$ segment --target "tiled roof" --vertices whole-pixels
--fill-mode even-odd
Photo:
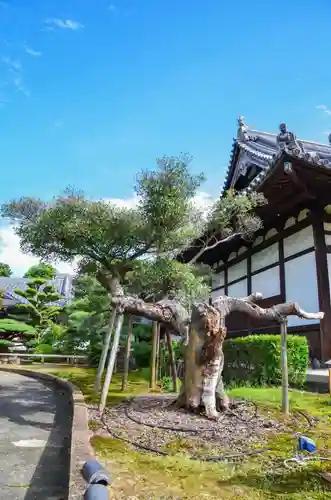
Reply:
[[[21,303],[27,303],[27,300],[20,296],[15,293],[16,289],[26,290],[29,278],[20,278],[0,277],[0,290],[5,291],[4,298],[11,299]],[[62,296],[60,300],[56,302],[56,305],[64,306],[70,302],[72,298],[72,282],[73,278],[71,275],[63,274],[58,274],[53,280],[49,281],[49,284],[53,285],[57,291]]]
[[[311,141],[301,140],[295,140],[290,148],[286,146],[280,149],[277,141],[278,135],[259,131],[251,129],[243,123],[243,117],[240,117],[237,138],[234,138],[229,165],[221,195],[229,188],[237,167],[238,158],[243,151],[246,155],[246,161],[250,160],[252,164],[258,165],[261,170],[259,174],[252,180],[249,186],[245,191],[256,189],[270,172],[284,152],[290,156],[302,159],[314,165],[324,168],[331,168],[331,145],[325,145]]]

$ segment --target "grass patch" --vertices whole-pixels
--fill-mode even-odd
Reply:
[[[169,457],[163,457],[137,451],[127,444],[119,440],[95,436],[91,441],[98,457],[112,473],[114,480],[110,493],[112,499],[136,498],[141,499],[201,499],[286,500],[312,499],[321,500],[331,498],[331,492],[317,474],[324,470],[331,471],[331,462],[313,463],[294,471],[287,470],[283,464],[283,460],[292,456],[295,442],[293,438],[294,426],[289,432],[271,435],[267,446],[272,450],[266,454],[252,457],[239,464],[209,463],[189,460],[184,452],[191,452],[191,443],[185,439],[176,439],[168,445]],[[313,428],[305,432],[307,422],[302,418],[303,433],[317,441],[318,455],[331,457],[331,409],[328,395],[316,394],[294,390],[290,390],[290,409],[306,411],[309,415],[319,420]],[[243,387],[233,389],[228,393],[233,398],[251,400],[258,404],[260,410],[274,418],[285,419],[280,412],[281,390],[277,388],[248,388]],[[92,390],[96,370],[70,367],[51,369],[47,367],[42,369],[68,380],[80,388],[89,402],[97,402]],[[148,392],[148,382],[145,374],[130,373],[128,389],[125,393],[121,392],[121,377],[115,375],[109,393],[108,404],[114,404],[127,397]],[[91,421],[90,428],[96,430],[97,422]]]

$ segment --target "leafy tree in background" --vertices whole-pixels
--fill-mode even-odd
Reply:
[[[0,352],[7,352],[9,347],[13,346],[13,339],[18,338],[22,341],[28,341],[36,335],[36,330],[32,326],[16,320],[7,318],[3,318],[5,319],[0,319]]]
[[[64,353],[75,353],[84,351],[90,353],[94,360],[100,356],[103,339],[111,309],[110,302],[110,298],[108,293],[92,275],[80,274],[73,280],[73,300],[70,305],[65,308],[67,319],[66,329],[64,334],[61,339],[57,344],[59,350]]]
[[[57,271],[56,270],[52,265],[45,263],[41,262],[38,264],[30,267],[26,273],[24,274],[24,278],[40,278],[46,280],[50,280],[54,279],[55,276]]]
[[[13,274],[11,269],[9,265],[5,263],[0,262],[0,276],[3,277],[9,277]]]
[[[24,318],[25,322],[33,326],[37,331],[37,341],[40,342],[43,331],[53,323],[64,308],[53,304],[61,298],[61,296],[52,285],[49,285],[45,279],[40,278],[36,278],[28,281],[26,290],[16,289],[15,293],[25,299],[28,302],[17,304],[15,307],[12,316],[17,319]]]

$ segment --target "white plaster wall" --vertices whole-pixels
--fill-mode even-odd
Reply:
[[[279,261],[279,256],[278,243],[276,243],[257,253],[252,255],[252,272],[257,271],[257,270]]]
[[[252,276],[252,292],[257,292],[262,293],[264,298],[275,296],[280,294],[280,285],[279,266],[275,266],[275,267]]]
[[[221,289],[214,291],[211,292],[211,296],[213,301],[218,297],[224,295],[225,295],[224,288],[221,288]]]
[[[326,245],[331,245],[331,235],[329,235],[325,234],[325,237]],[[324,223],[324,230],[327,231],[331,231],[331,224],[329,223]]]
[[[315,312],[319,311],[318,291],[316,270],[315,251],[289,261],[285,263],[286,300],[286,302],[293,301],[298,302],[303,309],[309,312]],[[290,316],[288,322],[288,326],[296,326],[305,324],[318,323],[318,321],[309,320],[309,321],[300,319],[294,316]]]
[[[212,279],[212,288],[221,287],[219,286],[224,286],[224,271],[221,272],[217,274],[213,274]]]
[[[228,268],[228,283],[235,280],[247,275],[247,259],[244,260]]]
[[[300,231],[284,239],[284,254],[285,258],[295,254],[306,249],[314,246],[314,242],[312,226],[308,226]]]
[[[247,279],[244,279],[228,287],[228,293],[227,295],[231,297],[244,297],[248,295],[247,290]]]

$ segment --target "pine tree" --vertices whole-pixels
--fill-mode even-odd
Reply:
[[[26,300],[26,302],[16,305],[11,316],[16,319],[21,320],[33,326],[37,332],[37,341],[39,342],[43,331],[53,323],[63,309],[64,308],[55,304],[62,297],[56,290],[53,285],[49,284],[46,279],[36,278],[28,281],[26,290],[16,289],[15,293]]]

